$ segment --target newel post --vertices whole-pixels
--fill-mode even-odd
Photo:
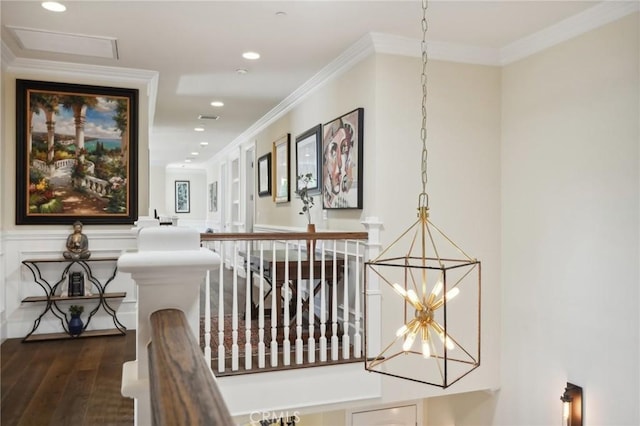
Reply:
[[[149,372],[147,346],[150,340],[150,314],[161,309],[173,308],[183,310],[195,336],[199,336],[199,292],[207,271],[219,268],[220,260],[218,255],[208,249],[200,247],[200,235],[196,229],[161,226],[143,227],[138,234],[138,251],[122,253],[118,261],[118,271],[130,273],[137,286],[138,307],[137,314],[136,349],[136,360],[124,363],[121,392],[123,396],[135,398],[135,425],[151,425],[151,413],[149,395]]]
[[[366,348],[368,353],[364,354],[366,358],[374,356],[380,352],[381,348],[380,332],[381,328],[381,313],[382,297],[378,277],[374,274],[370,274],[366,267],[364,273],[368,274],[366,278],[367,285],[365,289],[366,307],[367,311],[365,329]],[[380,254],[382,245],[380,238],[380,232],[383,225],[377,217],[367,217],[362,223],[365,227],[368,233],[368,238],[367,247],[368,251],[366,259],[374,259]]]

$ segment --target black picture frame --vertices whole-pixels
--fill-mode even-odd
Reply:
[[[321,171],[321,152],[322,130],[322,125],[318,124],[295,137],[296,144],[296,193],[301,190],[303,185],[297,179],[300,175],[305,175],[309,172],[312,176],[312,180],[307,186],[309,194],[316,194],[320,192],[322,178]]]
[[[290,201],[290,139],[291,135],[288,133],[277,140],[273,142],[273,183],[273,199],[275,203],[286,203]]]
[[[323,209],[362,209],[363,203],[363,144],[364,108],[357,108],[323,125],[322,158],[322,179]]]
[[[133,224],[138,215],[138,89],[107,87],[16,79],[16,210],[15,221],[17,225],[43,225],[68,224],[78,220],[85,224]]]
[[[258,196],[261,197],[270,196],[272,191],[271,190],[272,187],[271,182],[272,177],[271,162],[272,153],[267,153],[258,158],[258,171],[257,175],[258,179]]]
[[[190,213],[190,181],[186,180],[175,180],[175,213]]]

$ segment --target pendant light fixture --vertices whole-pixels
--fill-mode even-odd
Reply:
[[[422,158],[421,166],[422,192],[418,195],[417,220],[374,259],[365,263],[365,286],[368,295],[372,280],[379,282],[381,287],[388,286],[394,292],[382,293],[383,297],[391,296],[390,300],[385,300],[383,311],[371,313],[365,305],[365,321],[367,332],[372,332],[369,322],[372,315],[381,315],[381,352],[374,356],[367,343],[372,339],[365,339],[366,370],[413,381],[446,388],[468,374],[480,365],[481,263],[468,255],[429,219],[429,198],[426,191],[427,181],[427,114],[426,110],[427,92],[427,55],[426,36],[428,26],[426,16],[428,6],[427,1],[422,1],[422,72],[421,76],[422,92],[422,124],[421,128]],[[385,347],[384,340],[391,340]]]

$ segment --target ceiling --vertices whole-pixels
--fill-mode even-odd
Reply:
[[[156,71],[159,75],[155,110],[150,145],[152,164],[181,165],[188,156],[193,158],[192,166],[200,166],[223,147],[229,144],[329,63],[364,36],[372,32],[417,39],[421,37],[421,3],[417,1],[161,1],[63,1],[68,10],[59,14],[42,9],[38,1],[11,1],[1,0],[2,43],[18,58],[38,59]],[[447,43],[497,51],[596,5],[594,1],[442,1],[429,2],[429,41]],[[15,27],[78,35],[116,39],[118,59],[21,48],[15,36]],[[194,132],[200,114],[220,116],[219,120],[206,120],[204,132]],[[261,53],[261,59],[254,61],[244,60],[241,55],[245,50]],[[209,104],[215,100],[224,101],[224,107],[214,108]],[[242,75],[235,70],[245,68],[249,73]],[[208,146],[202,147],[199,142],[209,142]]]

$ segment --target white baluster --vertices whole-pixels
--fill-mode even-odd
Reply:
[[[251,295],[251,274],[252,274],[250,262],[251,256],[251,245],[250,241],[247,241],[246,246],[246,263],[245,267],[246,271],[246,275],[245,280],[246,284],[245,289],[245,370],[252,370],[252,355],[251,332],[251,323],[252,319],[251,317],[252,303],[250,295]]]
[[[278,357],[277,328],[277,318],[279,317],[280,313],[277,308],[277,301],[280,296],[277,291],[277,287],[276,264],[276,242],[272,241],[272,254],[271,287],[271,347],[270,345],[271,352],[270,356],[271,360],[271,366],[275,368],[278,364],[277,355]]]
[[[238,253],[237,240],[233,244],[233,277],[232,300],[232,371],[237,371],[239,368],[239,357],[238,334],[238,299],[237,295],[238,279]]]
[[[263,243],[261,240],[259,249],[260,253],[259,260],[260,261],[259,268],[259,300],[258,323],[258,368],[265,368],[265,354],[264,331],[264,255],[264,250]]]
[[[344,240],[344,261],[343,284],[343,326],[342,347],[343,359],[350,359],[350,347],[349,324],[350,307],[349,304],[349,277],[348,273],[349,269],[348,266],[349,262],[348,249],[348,241]]]
[[[307,351],[308,363],[315,363],[315,329],[314,331],[315,317],[314,292],[315,283],[314,274],[314,253],[315,241],[310,246],[308,255],[309,267],[309,291],[307,309],[308,307],[308,328],[309,334]]]
[[[218,292],[219,296],[218,305],[218,372],[224,372],[226,368],[225,362],[226,356],[224,344],[225,332],[224,325],[225,327],[224,308],[224,267],[219,267],[219,284]],[[225,259],[225,247],[221,245],[221,259]]]
[[[206,273],[205,282],[205,301],[204,324],[204,350],[205,360],[207,361],[207,365],[211,366],[211,359],[212,361],[211,352],[211,311],[210,288],[210,273],[209,269]]]
[[[290,292],[289,261],[289,246],[288,242],[285,242],[285,269],[283,290],[284,292],[284,321],[283,359],[284,366],[288,366],[291,362],[290,357],[291,346],[290,341],[290,298],[291,300]]]
[[[321,246],[321,274],[320,281],[321,279],[320,300],[320,330],[319,347],[320,345],[319,355],[320,361],[323,362],[327,360],[327,349],[326,326],[326,297],[325,293],[326,289],[325,283],[326,277],[325,265],[326,267],[325,248],[323,243]]]
[[[354,294],[355,300],[354,302],[355,306],[354,330],[353,349],[353,354],[356,359],[362,356],[362,342],[360,318],[361,318],[360,295],[361,274],[362,262],[360,255],[360,241],[355,241],[355,257],[356,261],[355,280],[354,284],[355,288]]]
[[[303,364],[303,351],[302,328],[302,296],[301,292],[302,274],[302,265],[301,261],[302,255],[300,242],[298,242],[297,253],[297,272],[296,293],[297,297],[296,304],[296,344],[295,348],[296,354],[296,364]]]
[[[338,328],[338,320],[337,307],[338,303],[337,298],[337,243],[334,239],[333,244],[333,254],[332,277],[332,300],[331,304],[332,308],[332,325],[331,348],[331,360],[338,360],[339,347]]]

